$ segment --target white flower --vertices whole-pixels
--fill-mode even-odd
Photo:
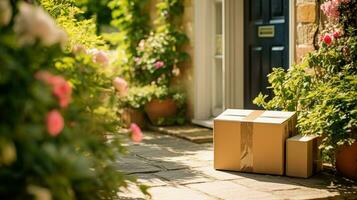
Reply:
[[[12,10],[9,0],[0,0],[0,26],[5,26],[10,22],[12,14]]]
[[[16,16],[15,21],[14,30],[19,38],[19,43],[22,45],[33,44],[37,39],[40,40],[43,45],[48,46],[55,45],[53,44],[60,43],[62,46],[67,41],[67,36],[65,32],[57,26],[55,22],[52,17],[47,14],[42,8],[33,6],[29,4],[25,3],[20,3],[19,8],[19,14]]]

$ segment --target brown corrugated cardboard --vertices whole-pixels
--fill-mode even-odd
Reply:
[[[319,142],[319,136],[304,136],[298,135],[291,138],[288,138],[286,142],[286,175],[288,176],[308,178],[315,173],[321,170],[322,164],[320,157],[320,151],[318,150]]]
[[[285,166],[285,139],[296,134],[296,114],[292,112],[266,111],[243,110],[237,109],[228,109],[214,120],[214,169],[238,171],[271,174],[283,175]]]

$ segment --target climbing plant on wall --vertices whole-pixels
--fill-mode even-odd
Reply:
[[[117,45],[118,57],[117,63],[120,67],[120,74],[130,81],[134,79],[133,75],[133,71],[134,59],[137,55],[136,48],[140,40],[144,38],[148,34],[149,28],[148,24],[149,20],[149,16],[145,9],[148,4],[149,0],[111,0],[108,5],[112,11],[112,18],[111,25],[118,29],[118,33],[110,34],[110,41],[115,45]]]
[[[113,1],[109,4],[113,9],[113,16],[117,17],[111,23],[116,26],[118,30],[126,33],[136,33],[129,36],[125,37],[124,48],[126,49],[125,62],[120,65],[125,70],[120,75],[129,81],[129,85],[135,88],[136,92],[141,90],[137,87],[148,88],[151,84],[160,91],[168,91],[160,95],[161,99],[172,98],[181,100],[176,104],[180,105],[180,120],[170,119],[169,121],[173,123],[178,122],[183,123],[185,118],[185,103],[181,103],[185,100],[185,95],[177,90],[170,90],[173,77],[180,75],[180,63],[188,59],[188,54],[182,50],[183,45],[188,42],[188,38],[182,30],[182,17],[184,10],[183,0],[136,1],[127,1],[125,0],[120,2],[125,5],[130,4],[129,9],[125,9],[119,6],[115,7],[117,1]],[[135,108],[143,108],[145,104],[156,98],[155,93],[146,93],[145,97],[146,101],[134,102],[137,98],[131,96],[122,98],[122,101],[131,101],[129,102],[122,102],[121,105],[136,105]],[[155,2],[156,13],[152,13],[156,18],[150,27],[148,18],[149,14],[148,4]],[[141,16],[137,19],[130,16]],[[129,92],[128,94],[139,95]]]

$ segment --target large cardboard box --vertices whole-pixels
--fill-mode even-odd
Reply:
[[[322,163],[318,147],[320,143],[320,138],[317,136],[307,136],[297,135],[287,139],[286,144],[286,176],[299,177],[307,178],[315,173],[321,170],[322,166]]]
[[[251,110],[229,109],[214,119],[214,169],[248,172],[270,174],[283,175],[285,167],[285,141],[288,137],[296,135],[296,112],[263,111],[259,110]]]

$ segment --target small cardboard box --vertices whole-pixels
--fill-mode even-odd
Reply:
[[[214,119],[214,169],[248,172],[270,174],[283,175],[285,167],[285,141],[288,137],[296,135],[296,116],[295,112],[265,111],[253,110],[228,109],[219,116]]]
[[[307,178],[314,174],[322,169],[322,163],[320,155],[320,152],[318,148],[320,141],[319,136],[307,136],[297,135],[287,139],[286,144],[286,174],[287,176]]]

